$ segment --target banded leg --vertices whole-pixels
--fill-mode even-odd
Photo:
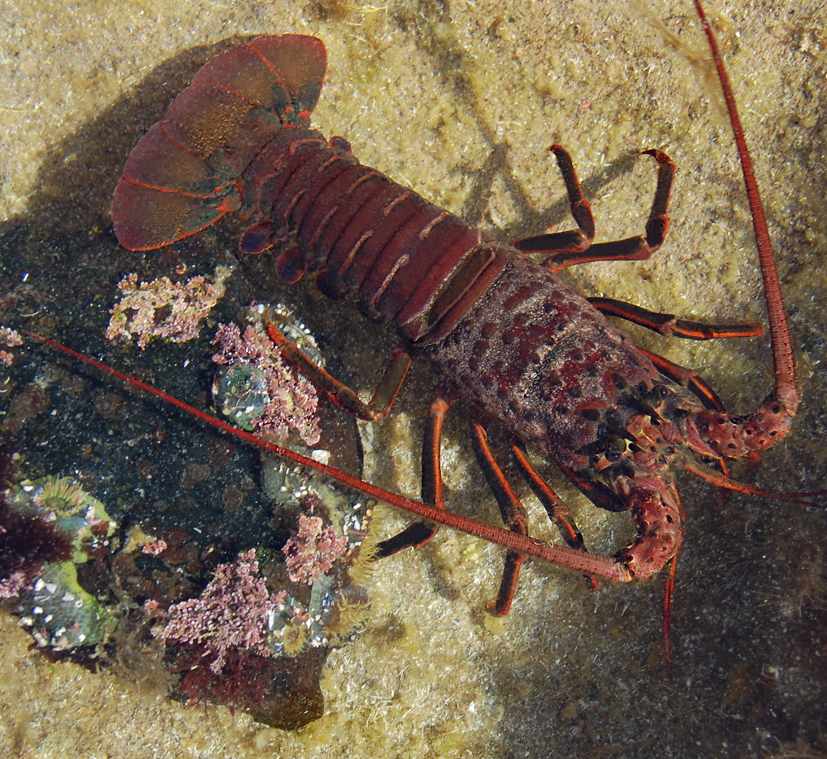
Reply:
[[[764,332],[763,324],[756,322],[749,322],[741,324],[710,324],[677,318],[675,314],[653,312],[633,304],[606,297],[588,297],[588,301],[603,314],[627,320],[665,336],[672,336],[686,339],[701,340],[761,336]]]
[[[445,511],[444,491],[441,473],[440,450],[444,419],[451,405],[439,393],[432,403],[428,414],[423,441],[421,499],[424,503],[435,506]],[[415,522],[396,535],[378,544],[376,559],[384,558],[408,548],[418,548],[433,537],[438,529],[421,522]]]
[[[595,235],[595,224],[590,204],[583,194],[570,154],[559,145],[552,145],[549,149],[555,156],[566,187],[572,217],[578,225],[578,229],[540,235],[516,241],[512,245],[525,252],[542,252],[552,254],[580,254],[590,248]]]
[[[268,321],[267,326],[268,335],[288,362],[296,365],[333,403],[359,419],[367,421],[377,421],[383,419],[391,410],[401,388],[412,362],[410,355],[406,349],[401,345],[394,349],[387,368],[370,402],[365,404],[352,389],[336,379],[311,359],[294,343],[283,336],[276,326]]]
[[[543,505],[552,523],[556,525],[562,537],[571,548],[582,551],[587,552],[582,535],[574,522],[567,517],[564,503],[532,465],[527,456],[525,447],[522,442],[511,437],[510,446],[516,462],[524,477],[537,498]],[[590,590],[596,590],[600,587],[595,577],[584,575]]]
[[[667,155],[659,150],[647,150],[642,153],[653,156],[658,166],[655,196],[646,225],[646,234],[611,242],[590,244],[594,236],[594,224],[589,205],[583,196],[569,155],[562,147],[555,145],[551,149],[555,154],[566,184],[571,210],[580,230],[542,235],[515,241],[514,246],[523,251],[548,254],[542,265],[554,273],[573,265],[598,261],[622,261],[645,260],[663,243],[669,226],[668,207],[676,166]]]
[[[472,411],[471,430],[474,450],[487,481],[499,505],[504,523],[511,531],[523,535],[528,534],[526,513],[519,499],[493,456],[489,445],[485,422],[478,413]],[[494,616],[506,616],[510,610],[519,576],[520,569],[525,560],[525,556],[512,550],[506,552],[505,566],[496,601],[486,604],[487,611]]]

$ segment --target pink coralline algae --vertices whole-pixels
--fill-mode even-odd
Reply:
[[[286,566],[290,580],[299,583],[312,584],[323,575],[329,572],[337,558],[345,554],[348,548],[348,542],[346,538],[338,536],[332,527],[325,526],[321,518],[308,516],[301,514],[298,520],[299,525],[297,534],[289,539],[282,549],[286,560]]]
[[[30,572],[19,570],[14,571],[7,577],[0,581],[0,600],[10,599],[16,597],[21,591],[29,588],[42,570],[42,565],[32,567]]]
[[[239,651],[251,652],[263,657],[269,657],[271,652],[268,642],[268,618],[278,599],[270,596],[263,579],[255,576],[258,571],[258,563],[254,549],[239,555],[237,562],[218,565],[211,581],[199,597],[173,605],[168,610],[168,623],[155,634],[165,644],[170,641],[197,649],[216,675],[222,672],[229,654]]]
[[[203,276],[196,276],[183,283],[173,283],[168,277],[162,277],[149,282],[138,282],[137,273],[128,274],[118,285],[123,295],[119,303],[110,310],[111,318],[105,334],[106,338],[112,340],[124,337],[127,341],[137,336],[137,344],[143,350],[150,341],[158,336],[176,342],[186,342],[198,336],[200,325],[225,292],[225,282],[231,270],[220,266],[216,271],[215,282],[210,284]]]
[[[3,348],[10,347],[15,347],[23,345],[23,340],[20,334],[16,331],[12,329],[4,327],[0,327],[0,344]],[[5,350],[0,349],[0,362],[6,366],[11,366],[13,359],[13,355]]]
[[[153,556],[159,556],[169,547],[165,540],[157,540],[142,546],[142,553]]]
[[[248,324],[243,334],[236,324],[219,324],[213,343],[221,348],[213,357],[213,362],[229,367],[217,383],[214,391],[224,413],[234,419],[239,426],[252,431],[272,433],[279,441],[285,441],[291,431],[295,431],[305,445],[312,446],[320,440],[321,431],[317,412],[318,396],[315,388],[307,378],[293,370],[283,359],[280,353],[265,332],[260,317],[252,324]]]

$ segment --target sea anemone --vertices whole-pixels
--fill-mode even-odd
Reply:
[[[94,504],[95,500],[84,491],[82,487],[67,477],[48,477],[39,481],[39,485],[31,493],[31,500],[35,505],[48,512],[52,512],[60,517],[70,517]]]
[[[302,652],[308,644],[309,637],[306,625],[298,621],[294,621],[289,623],[283,628],[281,638],[282,651],[283,655],[289,658],[293,658]]]

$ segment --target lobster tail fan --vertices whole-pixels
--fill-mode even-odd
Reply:
[[[300,35],[259,37],[249,45],[229,51],[209,62],[197,73],[191,85],[171,103],[162,120],[148,131],[131,153],[113,200],[113,220],[117,237],[123,246],[134,251],[161,247],[198,232],[241,205],[238,185],[245,169],[277,131],[285,128],[310,126],[310,114],[319,97],[326,66],[325,48],[319,39]]]
[[[171,141],[165,129],[166,123],[162,121],[152,127],[136,146],[131,154],[115,192],[112,212],[116,235],[121,245],[130,250],[146,250],[160,247],[200,231],[240,205],[240,200],[231,179],[216,172],[204,161],[183,146]]]
[[[262,56],[279,80],[280,88],[273,87],[274,107],[283,124],[304,128],[309,126],[311,113],[317,103],[321,90],[326,70],[326,53],[323,43],[317,38],[303,35],[262,36],[252,42],[249,46]]]

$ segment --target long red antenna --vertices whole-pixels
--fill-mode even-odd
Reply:
[[[708,21],[700,0],[693,0],[703,28],[710,46],[734,135],[743,175],[753,222],[753,227],[760,260],[770,330],[775,378],[774,397],[783,404],[790,415],[795,416],[799,396],[796,380],[796,369],[792,348],[787,316],[779,281],[775,257],[770,240],[765,214],[748,149],[730,83],[716,39]]]
[[[381,488],[265,440],[233,426],[168,394],[53,340],[23,329],[26,336],[50,346],[150,394],[219,429],[251,444],[325,475],[361,493],[422,517],[515,551],[541,559],[576,572],[600,577],[619,582],[629,581],[621,566],[614,558],[574,550],[564,546],[548,544],[539,540],[406,498],[401,495]]]

